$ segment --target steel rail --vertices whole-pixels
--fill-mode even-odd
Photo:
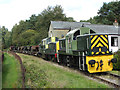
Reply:
[[[120,88],[120,85],[113,82],[110,82],[110,81],[100,77],[98,77],[94,75],[89,75],[92,77],[99,80],[111,85],[115,87],[116,88]]]
[[[120,79],[120,75],[115,74],[107,72],[106,71],[107,74],[113,76],[114,77],[118,77],[116,78]]]
[[[22,60],[19,55],[18,56],[15,52],[9,51],[8,52],[8,53],[12,54],[19,62],[21,66],[21,70],[22,78],[22,88],[25,88],[25,69],[22,63]]]

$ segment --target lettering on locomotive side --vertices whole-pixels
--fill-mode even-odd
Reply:
[[[91,35],[91,49],[92,55],[96,55],[107,54],[109,53],[108,38],[108,35]]]

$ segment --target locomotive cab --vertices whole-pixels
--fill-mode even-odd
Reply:
[[[73,50],[77,50],[77,36],[86,34],[90,34],[90,28],[85,27],[82,27],[78,28],[67,33],[65,40],[66,38],[66,53],[73,54]]]

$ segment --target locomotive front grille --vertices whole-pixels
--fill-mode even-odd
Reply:
[[[90,39],[91,37],[91,54],[94,55],[99,55],[108,54],[109,52],[108,39],[108,35],[91,35]]]

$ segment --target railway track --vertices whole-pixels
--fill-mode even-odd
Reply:
[[[87,72],[81,71],[77,69],[73,68],[69,68],[76,71],[82,74],[97,80],[107,84],[114,88],[120,88],[120,76],[118,75],[107,72],[100,73],[96,74],[91,74]],[[60,64],[59,66],[61,66]],[[67,67],[66,65],[65,67]],[[56,64],[56,63],[55,62],[55,64]],[[63,67],[64,67],[64,66],[63,65]]]
[[[91,74],[87,72],[81,71],[77,69],[73,68],[69,68],[72,69],[73,71],[73,69],[80,73],[81,73],[89,77],[93,77],[91,78],[98,80],[111,86],[112,87],[116,88],[120,88],[120,76],[118,75],[107,72],[100,73],[96,74]],[[66,67],[68,66],[64,66],[62,67]],[[60,66],[62,65],[57,64]],[[56,64],[58,63],[53,63]]]
[[[107,74],[112,76],[115,77],[119,78],[120,80],[120,75],[114,74],[107,72],[106,71]]]
[[[120,88],[120,76],[118,75],[106,72],[101,74],[92,74],[78,70],[79,69],[69,68],[73,70],[73,69],[82,74],[92,78],[98,80],[107,84],[115,88]],[[53,64],[57,64],[58,66],[62,66],[56,63]],[[64,66],[62,67],[66,67],[68,66]],[[34,54],[33,56],[35,56]],[[37,55],[36,57],[38,57]]]
[[[108,84],[116,88],[120,88],[120,76],[118,75],[113,74],[109,73],[105,73],[102,75],[103,74],[99,75],[94,74],[96,75],[89,75],[89,76],[94,78],[95,79],[99,80]]]
[[[25,88],[25,69],[22,63],[22,60],[19,55],[18,56],[15,52],[9,51],[8,53],[12,54],[19,62],[21,66],[21,70],[22,78],[22,88]]]

